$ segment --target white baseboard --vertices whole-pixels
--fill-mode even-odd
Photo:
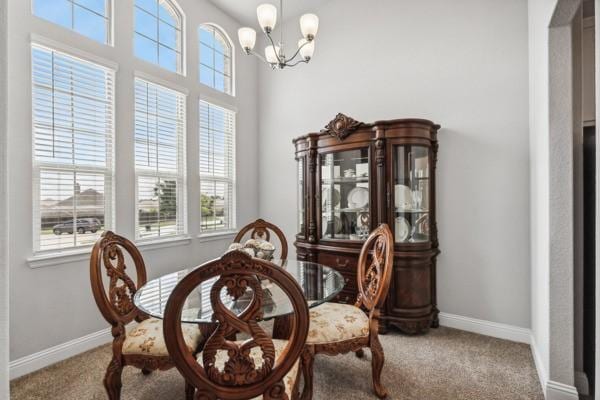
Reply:
[[[440,312],[439,317],[441,325],[452,328],[480,334],[522,343],[530,344],[531,336],[531,331],[528,329],[505,324],[488,321]]]
[[[562,383],[549,380],[546,385],[546,400],[579,400],[577,389],[573,386],[562,384]]]
[[[586,373],[582,371],[575,371],[575,387],[580,395],[589,395],[589,382]]]
[[[105,329],[70,341],[50,348],[18,359],[10,362],[9,367],[9,375],[11,380],[17,378],[61,361],[97,347],[110,342],[112,339],[110,329]]]

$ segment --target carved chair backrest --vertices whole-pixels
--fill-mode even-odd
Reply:
[[[388,293],[391,281],[393,262],[393,239],[392,234],[387,224],[381,224],[368,237],[361,250],[358,263],[357,276],[359,293],[356,306],[360,307],[364,307],[369,310],[382,308]]]
[[[207,263],[192,271],[179,282],[173,291],[166,306],[163,326],[167,348],[173,362],[187,381],[199,390],[196,398],[232,400],[250,399],[262,395],[267,399],[287,399],[283,379],[299,358],[307,339],[309,319],[308,307],[300,286],[288,272],[268,261],[253,258],[243,251],[233,251],[225,254],[222,258]],[[218,277],[211,290],[210,299],[213,311],[213,319],[217,324],[216,330],[206,341],[202,354],[202,363],[198,362],[187,348],[182,334],[181,321],[182,308],[189,295],[200,283]],[[287,346],[276,360],[274,344],[268,333],[263,330],[259,324],[263,314],[262,308],[264,295],[260,279],[267,279],[280,287],[290,300],[294,310],[291,334]],[[251,290],[252,298],[248,306],[240,315],[236,315],[225,306],[221,299],[223,287],[231,298],[238,299]],[[242,332],[251,337],[243,342],[227,341],[228,336]],[[254,351],[262,354],[262,363],[255,363],[250,354],[252,348],[260,348]],[[228,359],[223,364],[217,362],[217,352]]]
[[[145,265],[141,254],[135,245],[129,240],[110,231],[106,231],[94,245],[90,260],[90,273],[92,292],[99,309],[105,319],[113,326],[125,325],[134,320],[140,321],[146,317],[134,306],[133,297],[138,288],[145,284],[147,279]],[[133,268],[127,265],[124,251],[129,254],[134,264]],[[109,278],[108,288],[105,287],[104,274]],[[132,278],[131,273],[135,273]]]
[[[280,260],[287,260],[288,246],[285,236],[278,226],[258,218],[257,220],[243,227],[237,234],[234,240],[235,243],[240,243],[246,234],[250,233],[250,239],[261,239],[271,242],[271,231],[278,237],[280,244]]]

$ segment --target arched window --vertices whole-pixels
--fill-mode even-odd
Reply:
[[[33,5],[33,13],[37,16],[72,30],[102,43],[110,43],[110,2],[106,0],[72,0],[66,1],[44,0],[34,0]]]
[[[213,25],[206,24],[199,27],[199,56],[200,60],[199,71],[199,78],[201,83],[219,91],[229,94],[233,93],[232,77],[233,73],[232,62],[232,44],[225,34],[218,28]]]
[[[183,49],[182,42],[183,16],[175,2],[168,0],[135,0],[135,55],[139,58],[158,65],[173,72],[183,72],[182,53]]]

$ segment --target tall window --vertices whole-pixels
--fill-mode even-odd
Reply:
[[[178,10],[173,1],[165,0],[135,0],[135,56],[174,72],[182,72],[182,33],[183,17]]]
[[[33,0],[33,10],[35,15],[77,32],[102,43],[110,43],[110,2],[106,0]]]
[[[235,229],[235,113],[231,111],[204,101],[200,101],[200,140],[199,144],[201,203],[201,233],[208,233]]]
[[[92,63],[84,61],[45,47],[32,45],[34,174],[34,192],[36,196],[34,214],[34,247],[36,251],[58,250],[93,244],[105,228],[110,228],[112,224],[113,197],[112,193],[114,128],[113,123],[114,71]]]
[[[185,194],[186,190],[185,171],[185,95],[158,85],[136,78],[135,85],[135,156],[137,191],[136,201],[137,205],[137,226],[138,238],[156,238],[185,234]]]
[[[200,62],[199,71],[199,78],[201,83],[219,91],[232,95],[232,47],[229,41],[224,34],[217,28],[212,25],[202,25],[199,29]]]

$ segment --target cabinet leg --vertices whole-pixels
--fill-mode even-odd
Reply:
[[[439,328],[439,311],[436,306],[435,310],[434,308],[433,318],[431,323],[431,327],[435,329]]]

